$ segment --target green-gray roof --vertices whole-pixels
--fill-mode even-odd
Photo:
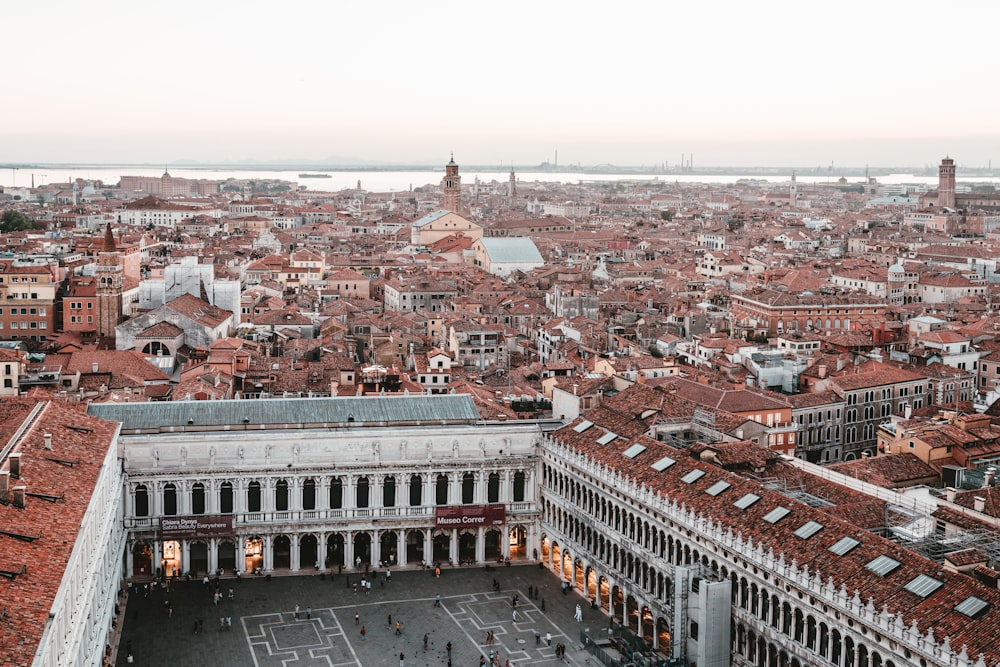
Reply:
[[[543,258],[532,240],[527,237],[484,237],[479,240],[488,254],[491,262],[500,263],[545,263]]]
[[[335,397],[331,398],[298,398],[91,404],[87,413],[97,417],[122,423],[122,432],[171,430],[175,429],[212,430],[227,426],[257,428],[270,425],[319,425],[328,427],[425,423],[466,423],[478,421],[480,417],[471,396],[462,394],[439,395]]]

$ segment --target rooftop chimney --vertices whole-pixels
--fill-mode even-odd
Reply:
[[[45,433],[43,437],[44,437],[44,448],[47,450],[53,450],[52,443],[52,433]]]
[[[9,466],[10,476],[15,479],[20,479],[20,467],[21,453],[12,453],[9,457]]]
[[[25,502],[26,486],[22,485],[13,487],[13,506],[20,508],[25,508]]]
[[[9,502],[9,485],[10,473],[7,471],[0,471],[0,503],[5,504]]]
[[[954,502],[956,498],[957,494],[957,490],[953,487],[947,487],[945,491],[946,491],[946,500],[949,502]]]
[[[983,488],[988,488],[994,485],[996,474],[996,468],[990,466],[986,471],[984,477]]]
[[[986,499],[980,496],[976,496],[974,499],[974,510],[978,512],[983,512],[985,509],[985,505]]]
[[[99,366],[98,362],[93,362],[92,365],[92,372],[97,374],[99,370]]]

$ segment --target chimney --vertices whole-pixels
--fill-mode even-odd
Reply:
[[[946,493],[946,500],[949,502],[954,502],[956,498],[957,494],[957,490],[953,487],[948,487],[945,489]]]
[[[92,373],[98,373],[99,371],[99,366],[98,362],[93,362],[92,365]]]
[[[0,471],[0,504],[5,504],[9,502],[9,487],[10,473],[7,471]]]
[[[995,481],[996,473],[996,468],[991,466],[986,471],[984,477],[983,488],[988,488],[993,486]]]
[[[973,509],[978,512],[984,512],[986,499],[980,496],[974,497],[974,502]],[[16,487],[15,492],[16,494]]]
[[[20,479],[20,469],[21,453],[12,453],[9,457],[9,465],[10,477],[16,479]]]
[[[818,364],[817,370],[817,374],[820,379],[826,378],[828,370],[826,363]]]
[[[44,433],[44,449],[49,450],[53,450],[52,443],[52,433]]]
[[[910,404],[906,404],[904,408],[904,417],[907,421],[908,420],[912,418],[912,407]]]
[[[13,487],[13,506],[24,509],[25,503],[26,486],[22,485]]]

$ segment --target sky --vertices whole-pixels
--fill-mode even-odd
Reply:
[[[0,163],[172,164],[181,161],[309,161],[442,164],[452,155],[463,165],[677,165],[683,155],[695,166],[928,166],[949,155],[962,167],[1000,167],[1000,50],[994,45],[1000,2],[848,0],[832,3],[729,0],[696,1],[426,1],[178,0],[156,3],[138,0],[11,0],[3,5],[0,38],[5,56],[0,81]]]

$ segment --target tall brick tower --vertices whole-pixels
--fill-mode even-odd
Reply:
[[[955,186],[956,168],[953,159],[947,157],[942,160],[939,170],[938,201],[938,206],[942,207],[951,208],[955,208]]]
[[[112,337],[116,335],[115,328],[122,320],[123,267],[121,263],[121,254],[117,249],[110,223],[106,227],[103,246],[98,255],[98,263],[96,268],[97,290],[96,294],[97,308],[97,335],[103,337]]]
[[[450,160],[446,167],[446,172],[442,182],[443,197],[442,204],[443,209],[457,213],[460,209],[461,199],[461,178],[459,174],[459,168],[452,155]]]

